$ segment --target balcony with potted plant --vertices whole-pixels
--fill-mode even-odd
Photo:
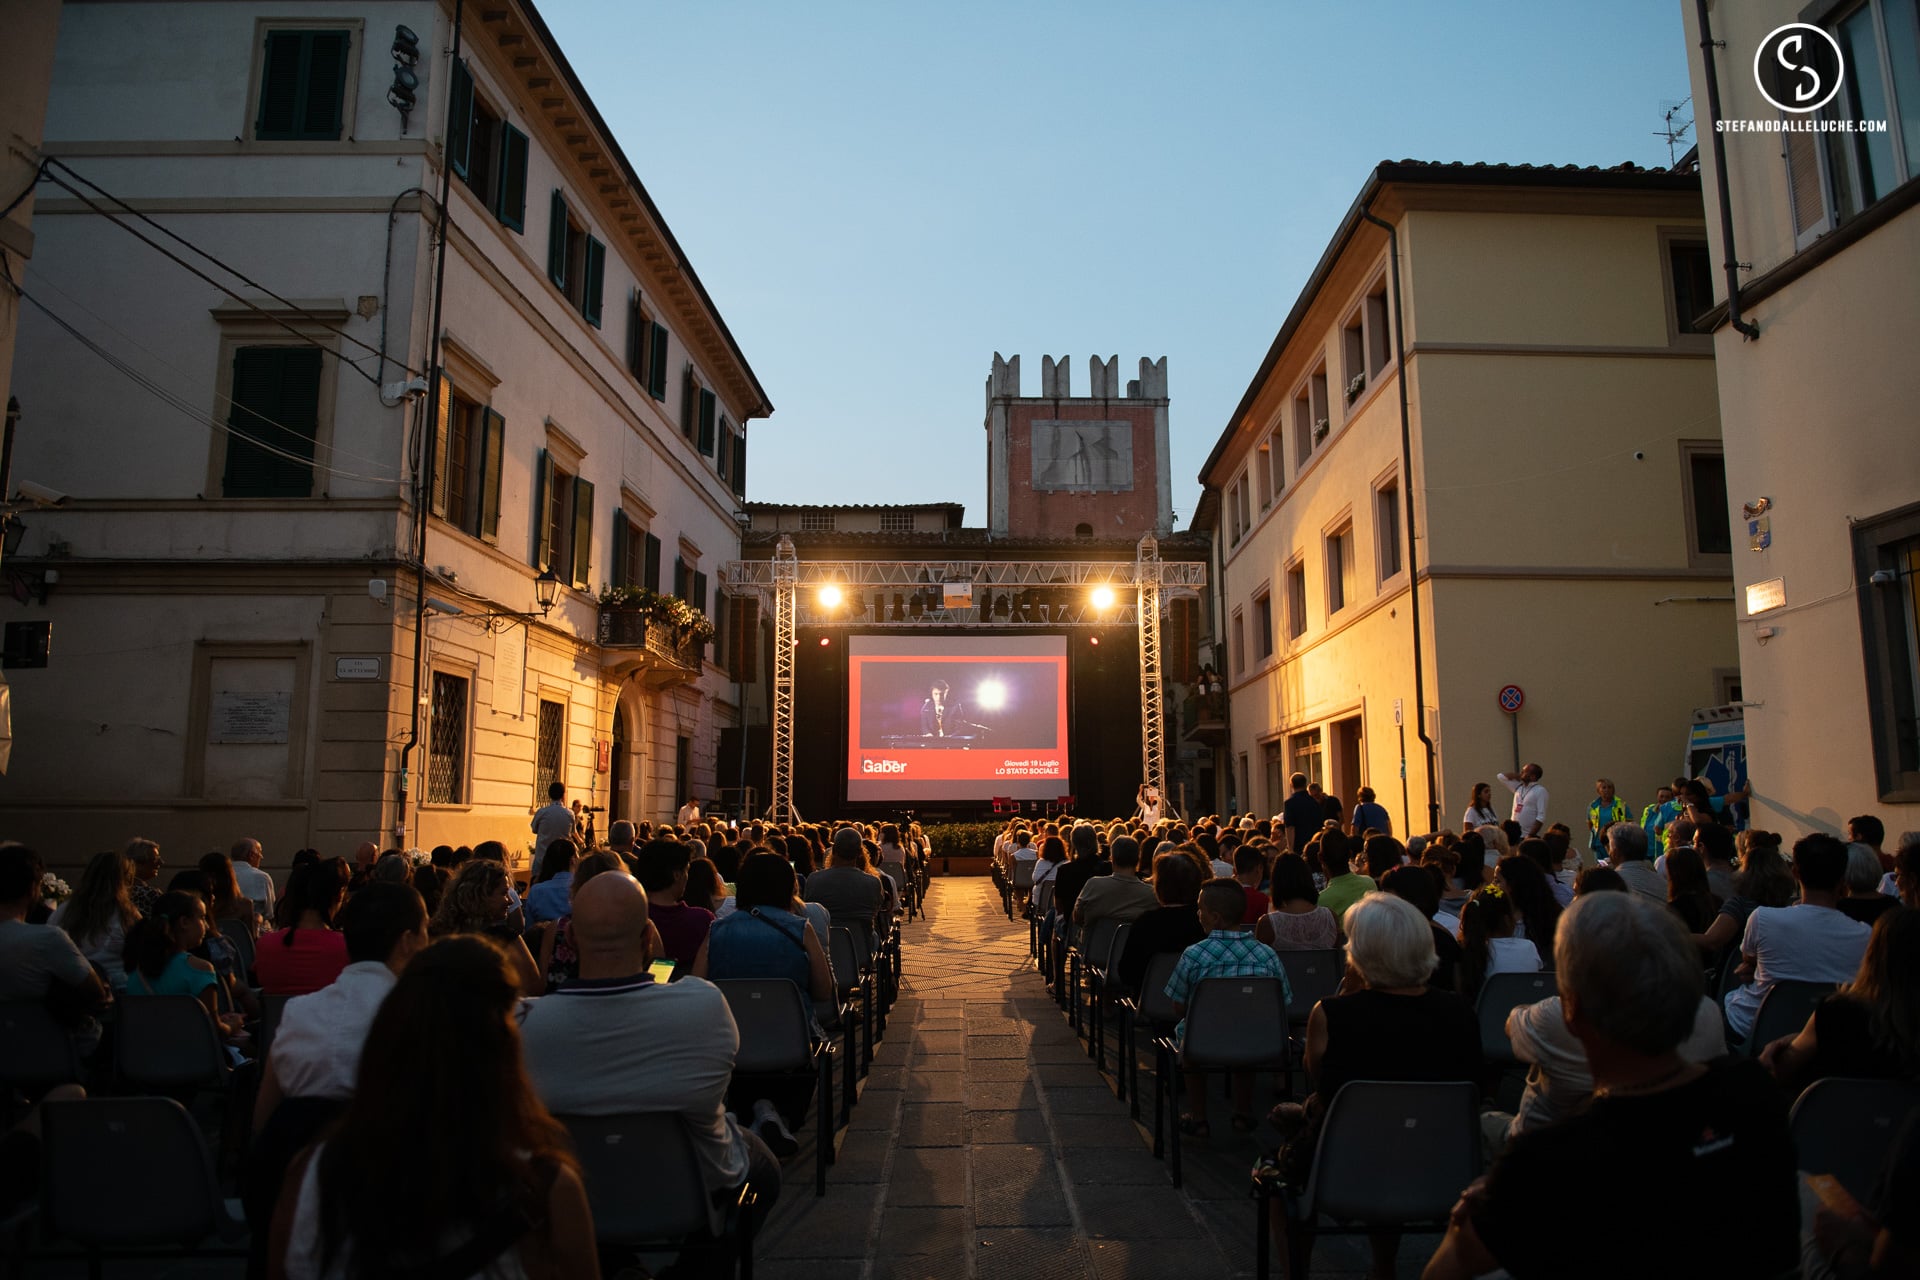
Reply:
[[[645,657],[651,668],[672,679],[692,678],[700,672],[703,648],[714,638],[715,628],[709,617],[682,599],[641,588],[628,586],[608,586],[599,595],[598,644],[609,653],[609,665],[626,665],[630,657]]]

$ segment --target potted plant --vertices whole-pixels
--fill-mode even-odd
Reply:
[[[1315,446],[1324,441],[1330,430],[1330,419],[1322,417],[1314,422],[1312,430],[1312,438]]]
[[[693,643],[704,644],[712,640],[715,630],[713,623],[704,613],[677,597],[634,586],[607,586],[601,591],[599,599],[602,615],[617,614],[640,618],[648,629],[656,627],[671,635],[675,648],[683,648]],[[602,621],[602,642],[606,643],[610,630],[609,623]]]
[[[1364,390],[1367,384],[1367,374],[1363,371],[1355,374],[1348,383],[1346,389],[1346,397],[1347,401],[1350,405]]]

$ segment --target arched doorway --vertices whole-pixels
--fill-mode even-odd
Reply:
[[[612,788],[609,797],[610,821],[633,820],[633,801],[628,760],[630,740],[625,709],[617,705],[613,716],[610,770]]]

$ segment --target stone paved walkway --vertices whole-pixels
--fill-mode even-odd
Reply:
[[[758,1236],[756,1275],[764,1280],[992,1280],[997,1277],[1207,1278],[1252,1274],[1254,1207],[1245,1194],[1253,1140],[1229,1131],[1222,1102],[1211,1142],[1187,1141],[1184,1192],[1172,1189],[1165,1164],[1152,1158],[1146,1130],[1133,1122],[1028,963],[1026,923],[1007,920],[989,879],[943,877],[932,882],[925,919],[906,926],[903,988],[822,1197],[812,1196],[812,1134],[788,1167],[788,1187]],[[1324,1237],[1316,1250],[1314,1276],[1336,1280],[1366,1273],[1364,1240]],[[1434,1241],[1410,1240],[1400,1259],[1400,1275],[1416,1276]],[[1148,1090],[1142,1118],[1151,1121],[1151,1076],[1142,1073]]]

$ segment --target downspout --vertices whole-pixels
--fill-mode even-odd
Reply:
[[[1742,318],[1738,272],[1740,267],[1736,250],[1725,155],[1724,136],[1717,127],[1722,115],[1714,54],[1720,43],[1713,39],[1708,11],[1708,0],[1695,0],[1701,37],[1700,43],[1711,131],[1720,225],[1725,255],[1724,267],[1728,308],[1728,322],[1733,329],[1749,339],[1757,339],[1760,332],[1757,325]]]
[[[1417,735],[1423,747],[1428,798],[1429,832],[1440,830],[1440,804],[1437,787],[1436,747],[1427,730],[1424,708],[1424,657],[1418,589],[1419,570],[1416,552],[1417,513],[1413,470],[1408,383],[1403,323],[1403,303],[1397,227],[1371,213],[1370,201],[1360,209],[1362,218],[1386,231],[1389,239],[1394,340],[1400,416],[1402,476],[1406,513],[1406,562],[1409,575],[1409,604],[1415,689],[1414,710]]]
[[[436,447],[435,416],[438,412],[442,382],[441,337],[445,270],[449,247],[451,159],[446,150],[450,120],[443,123],[438,229],[439,240],[430,321],[427,419],[422,442],[422,465],[416,475],[415,516],[416,595],[409,733],[400,753],[398,810],[395,834],[400,847],[405,847],[410,793],[410,758],[420,741],[420,705],[424,666],[424,629],[427,611],[427,572],[425,546],[429,520]],[[449,66],[459,58],[464,0],[455,0]]]

